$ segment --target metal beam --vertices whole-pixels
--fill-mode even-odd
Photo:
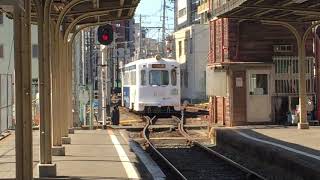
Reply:
[[[302,23],[304,22],[296,21],[297,20],[281,19],[275,20],[272,18],[266,18],[252,17],[254,16],[250,17],[234,16],[222,16],[225,18],[236,19],[249,20],[264,21],[269,21],[284,22],[296,23],[298,22]]]
[[[57,20],[56,26],[56,30],[60,31],[59,30],[63,20],[66,15],[72,8],[81,3],[88,2],[92,1],[90,0],[72,0],[68,5],[64,7],[64,8],[59,15],[58,19]]]
[[[114,9],[112,10],[107,10],[92,12],[87,13],[80,16],[75,19],[68,27],[65,32],[64,37],[64,42],[67,42],[68,36],[72,29],[81,21],[88,18],[92,17],[105,15],[111,11],[118,10],[120,9]],[[114,20],[119,19],[119,18],[110,18],[110,20]],[[127,19],[127,17],[123,17],[125,18],[120,18],[122,19]],[[124,8],[127,9],[132,9],[130,8]]]
[[[107,10],[114,11],[118,11],[118,12],[123,9],[127,9],[130,8],[134,9],[135,6],[114,6],[116,7],[111,7],[99,8],[91,9],[87,9],[83,11],[72,11],[68,13],[67,13],[65,17],[80,16],[80,15],[92,12],[102,11]],[[118,16],[119,18],[121,17],[119,16]]]
[[[318,9],[309,9],[307,10],[303,8],[284,7],[282,6],[270,6],[262,5],[264,6],[252,5],[240,5],[240,7],[254,9],[256,10],[259,9],[274,10],[287,11],[299,13],[302,13],[306,15],[320,15],[320,13]]]
[[[120,17],[122,13],[122,9],[120,10],[118,10],[118,12],[117,16]],[[124,3],[124,0],[120,0],[120,7],[123,7]]]

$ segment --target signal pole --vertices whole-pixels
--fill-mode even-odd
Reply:
[[[140,13],[140,19],[139,23],[140,21],[139,26],[139,55],[138,59],[140,59],[141,57],[142,52],[141,54],[142,50],[141,52],[142,46],[142,17]]]
[[[162,24],[162,54],[165,58],[166,57],[165,42],[165,27],[166,11],[166,0],[164,0],[163,3],[163,16],[162,21],[163,19]]]

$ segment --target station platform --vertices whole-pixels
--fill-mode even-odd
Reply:
[[[299,177],[303,179],[320,179],[320,126],[311,126],[310,129],[300,130],[293,126],[263,125],[259,125],[255,126],[249,126],[226,128],[221,128],[219,127],[215,128],[215,135],[216,145],[225,148],[229,148],[240,153],[239,155],[250,158],[254,158],[254,161],[262,162],[265,166],[264,168],[273,166],[275,169],[280,168],[284,171],[289,172],[290,176],[295,177]],[[270,174],[272,171],[270,167]]]
[[[307,156],[315,159],[320,160],[320,126],[310,126],[310,129],[303,130],[299,130],[296,126],[280,126],[270,125],[268,126],[259,126],[237,127],[236,129],[239,134],[244,137],[264,143],[272,145],[291,151],[295,152],[299,154]]]
[[[139,160],[135,153],[132,152],[128,141],[120,130],[103,130],[76,130],[74,134],[70,134],[71,140],[71,144],[65,145],[66,152],[66,156],[53,156],[53,163],[55,163],[57,167],[57,179],[150,179],[150,175],[143,164]],[[15,136],[13,131],[12,134],[0,141],[0,179],[15,179]],[[34,171],[34,177],[38,179],[38,172],[37,165],[39,161],[39,131],[33,131],[33,149]]]

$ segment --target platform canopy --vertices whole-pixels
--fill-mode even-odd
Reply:
[[[223,17],[244,19],[261,20],[267,20],[287,22],[307,22],[316,21],[320,20],[320,0],[230,0],[218,8],[212,10],[211,17],[223,18]]]
[[[64,23],[68,24],[78,17],[84,14],[92,12],[104,11],[108,11],[107,13],[103,13],[103,15],[93,17],[85,18],[81,22],[77,23],[78,25],[98,22],[98,21],[102,22],[118,20],[129,19],[133,17],[136,8],[141,0],[52,0],[51,19],[58,19],[59,15],[63,10],[66,6],[67,8],[70,3],[75,3],[76,5],[72,7],[64,17]],[[37,10],[36,1],[45,2],[45,0],[32,0],[32,23],[37,24]],[[0,10],[6,12],[8,17],[12,17],[12,8],[6,8],[6,6],[0,6]]]

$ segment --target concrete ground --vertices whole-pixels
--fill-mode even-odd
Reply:
[[[76,130],[75,133],[70,135],[71,139],[71,144],[67,145],[64,145],[66,149],[66,156],[54,156],[53,161],[57,167],[57,176],[72,179],[146,179],[146,174],[143,166],[137,159],[134,153],[130,151],[130,150],[127,140],[123,138],[119,131],[111,130]],[[14,132],[11,135],[0,141],[0,179],[15,178],[15,137]],[[37,165],[39,161],[39,132],[34,130],[33,137],[33,148],[34,170],[34,177],[38,178],[38,172]]]
[[[237,132],[240,132],[240,135],[244,136],[253,140],[257,140],[264,143],[268,143],[268,142],[281,148],[285,148],[287,150],[292,151],[297,150],[299,154],[306,155],[320,160],[320,126],[310,126],[310,129],[301,130],[294,126],[288,126],[266,125],[260,125],[258,126],[252,126],[236,127]]]

